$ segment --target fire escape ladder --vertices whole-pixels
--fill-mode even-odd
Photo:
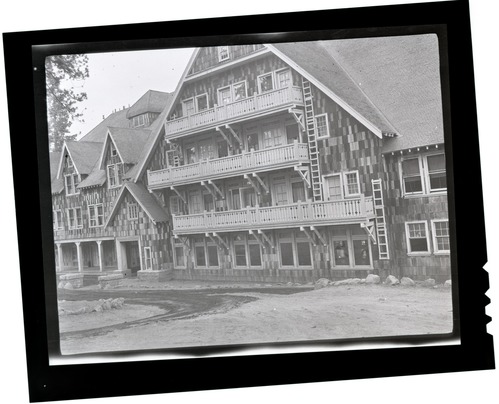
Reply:
[[[379,253],[379,258],[385,260],[390,258],[389,254],[388,243],[387,230],[383,197],[383,192],[381,179],[372,179],[373,198],[375,214],[375,220],[378,243]]]
[[[309,149],[309,153],[311,164],[311,177],[313,197],[313,201],[323,201],[323,193],[320,170],[319,159],[319,153],[318,148],[315,118],[312,93],[310,82],[304,78],[302,79],[305,110],[305,121],[307,132]]]

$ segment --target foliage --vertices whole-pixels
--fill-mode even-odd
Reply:
[[[70,128],[75,119],[83,123],[82,114],[78,104],[87,99],[86,93],[81,90],[81,86],[77,87],[75,84],[84,80],[89,77],[88,64],[88,59],[87,55],[78,54],[74,55],[57,55],[46,58],[46,64],[47,111],[48,117],[49,145],[51,151],[60,151],[65,140],[74,140],[77,134],[70,134]]]

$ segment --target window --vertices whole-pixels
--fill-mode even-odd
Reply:
[[[242,82],[236,83],[232,85],[233,93],[233,99],[234,101],[238,101],[243,99],[247,97],[246,82]]]
[[[235,83],[225,87],[218,89],[218,101],[219,105],[224,105],[229,103],[234,102],[247,98],[247,90],[246,81],[240,81],[242,82]]]
[[[189,192],[189,213],[191,214],[202,213],[203,211],[202,200],[200,191],[196,190],[194,190]]]
[[[297,124],[294,124],[290,125],[286,125],[286,133],[287,143],[290,144],[296,142],[294,141],[299,141],[299,129]]]
[[[230,85],[227,87],[221,88],[217,90],[218,92],[218,101],[219,105],[224,105],[232,102],[231,89]]]
[[[137,220],[138,218],[139,208],[137,203],[133,202],[129,202],[128,204],[127,202],[127,216],[128,220]]]
[[[116,164],[112,164],[107,166],[107,173],[109,184],[109,188],[115,188],[120,186],[122,182],[123,167],[123,163],[118,163]]]
[[[146,116],[143,114],[133,117],[132,122],[133,127],[138,127],[145,126],[146,124]],[[116,150],[115,148],[114,150]]]
[[[322,138],[329,137],[329,127],[328,123],[327,114],[321,114],[315,116],[316,123],[317,137],[318,138]]]
[[[278,89],[279,88],[283,88],[287,87],[291,85],[291,73],[289,69],[285,69],[285,70],[278,71],[276,74],[276,80]]]
[[[69,229],[74,229],[81,228],[83,227],[82,222],[82,212],[80,207],[76,208],[69,208],[67,209],[68,221],[68,225]]]
[[[401,162],[402,180],[403,190],[405,195],[410,195],[427,194],[441,192],[445,192],[447,189],[446,178],[445,153],[437,153],[420,156],[408,157],[404,157]]]
[[[192,114],[195,113],[194,99],[192,98],[185,100],[182,101],[182,108],[183,116],[187,116]]]
[[[176,238],[174,238],[174,248],[173,252],[174,252],[175,267],[180,268],[185,268],[186,266],[186,259],[184,249],[184,245],[180,239]]]
[[[196,104],[197,112],[199,112],[208,109],[208,99],[207,94],[203,94],[196,97]]]
[[[370,256],[369,244],[368,240],[357,240],[355,239],[352,241],[353,245],[353,249],[354,265],[357,266],[365,266],[363,265],[369,266],[371,265]]]
[[[234,239],[234,259],[235,267],[254,268],[262,268],[262,258],[261,247],[257,240],[245,235],[236,235]]]
[[[257,199],[255,191],[253,188],[242,188],[241,191],[242,207],[255,207],[257,204]]]
[[[312,268],[312,261],[311,246],[309,241],[305,234],[289,232],[279,234],[279,255],[281,267],[285,268],[288,267],[294,268],[299,267],[305,267]]]
[[[330,235],[332,242],[332,266],[338,269],[353,268],[372,268],[372,259],[371,246],[369,238],[361,228],[357,226],[337,226],[330,230]]]
[[[63,229],[63,215],[61,210],[57,210],[53,211],[53,225],[54,230],[59,230]]]
[[[435,253],[450,253],[450,244],[449,227],[448,220],[432,220],[433,245]]]
[[[144,262],[145,270],[152,270],[152,259],[151,248],[149,247],[145,247],[144,250]]]
[[[104,222],[103,217],[103,205],[101,204],[97,204],[93,205],[89,205],[88,207],[89,221],[89,226],[92,227],[96,227],[103,226]]]
[[[226,60],[227,60],[230,58],[229,47],[227,46],[219,46],[218,49],[218,58],[219,62]]]
[[[291,183],[292,191],[292,197],[293,203],[297,203],[299,201],[304,202],[306,201],[305,188],[305,187],[302,181],[298,182],[293,182]]]
[[[66,164],[68,168],[73,168],[74,166],[73,162],[70,156],[68,155],[64,156],[66,157]]]
[[[188,145],[190,146],[186,146],[185,150],[186,154],[186,164],[193,164],[198,161],[197,160],[196,153],[196,149],[195,145]]]
[[[429,253],[428,233],[427,226],[427,222],[423,221],[416,222],[406,222],[406,234],[408,253]]]
[[[350,171],[352,172],[348,172],[344,173],[345,194],[347,197],[350,196],[360,195],[360,188],[358,171]]]
[[[428,170],[428,177],[429,191],[434,192],[443,191],[447,189],[446,181],[445,154],[438,154],[436,155],[430,155],[426,157],[427,164]]]
[[[79,193],[79,191],[77,187],[79,183],[79,175],[77,174],[67,174],[69,175],[65,175],[65,183],[66,195],[74,195]]]
[[[273,78],[273,74],[271,73],[267,73],[269,74],[265,74],[258,77],[258,84],[259,92],[262,93],[266,92],[271,91],[274,89]]]
[[[350,266],[349,250],[348,246],[348,242],[346,238],[339,240],[333,240],[334,260],[335,266]]]
[[[339,200],[343,199],[343,195],[342,188],[341,178],[340,174],[331,175],[324,177],[324,181],[326,193],[328,200]]]
[[[180,203],[180,197],[178,196],[170,196],[170,210],[171,214],[178,215],[182,214]]]
[[[218,247],[213,241],[208,241],[203,237],[195,237],[194,242],[195,259],[195,263],[196,267],[219,267],[218,251]]]

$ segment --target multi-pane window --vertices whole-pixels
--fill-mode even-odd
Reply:
[[[138,219],[139,213],[139,208],[137,203],[135,202],[131,202],[127,203],[127,216],[128,220],[134,220]]]
[[[138,127],[145,126],[147,122],[145,114],[143,114],[133,117],[132,122],[133,127]]]
[[[276,74],[277,82],[277,87],[279,88],[283,88],[287,87],[291,85],[291,73],[289,69],[285,69],[287,70],[282,70],[277,72]]]
[[[251,238],[244,235],[236,235],[234,238],[234,257],[235,267],[256,268],[261,268],[262,264],[262,258],[261,247],[259,243],[255,240]]]
[[[144,250],[144,264],[145,270],[152,270],[152,259],[151,248],[149,247],[145,247]]]
[[[432,227],[433,236],[434,252],[437,253],[448,253],[450,250],[450,244],[449,225],[448,220],[432,220]]]
[[[176,196],[170,196],[170,202],[169,207],[170,205],[170,210],[171,214],[177,215],[182,214],[180,203],[181,203],[180,197],[175,195]]]
[[[69,208],[67,209],[68,221],[68,225],[69,229],[75,229],[80,228],[83,226],[82,221],[82,211],[80,207],[75,207],[77,208]]]
[[[360,188],[358,171],[350,171],[352,172],[348,172],[344,173],[345,194],[346,196],[350,196],[359,195],[360,193]]]
[[[305,234],[289,232],[288,233],[279,233],[279,255],[281,267],[306,267],[310,268],[312,265],[311,244]]]
[[[346,237],[343,239],[333,240],[334,260],[335,266],[350,266],[350,262],[348,242]]]
[[[218,101],[219,105],[224,105],[232,102],[231,88],[230,86],[218,89]]]
[[[207,94],[203,94],[196,97],[196,105],[198,113],[200,111],[202,111],[208,109],[208,99]]]
[[[306,200],[305,189],[304,185],[302,181],[298,181],[300,182],[293,182],[291,183],[292,191],[292,199],[293,203],[297,203],[298,201],[305,202]]]
[[[242,82],[236,83],[232,85],[233,93],[233,99],[234,101],[238,101],[243,99],[247,97],[246,82]]]
[[[69,174],[65,175],[65,185],[66,193],[67,195],[71,195],[78,194],[79,190],[78,191],[77,187],[79,183],[79,175],[75,173],[76,174]]]
[[[339,200],[343,198],[341,178],[340,174],[333,174],[335,175],[330,175],[324,178],[325,182],[326,193],[329,200]]]
[[[321,114],[315,116],[316,123],[317,137],[318,138],[330,137],[329,136],[329,127],[327,118],[327,114]]]
[[[426,194],[440,192],[445,192],[447,188],[446,175],[445,153],[437,153],[428,155],[409,157],[403,157],[401,164],[403,189],[405,195],[409,195]]]
[[[190,98],[190,99],[182,101],[182,105],[183,115],[186,116],[193,114],[195,111],[194,99]]]
[[[219,267],[218,248],[214,242],[209,242],[203,237],[195,237],[194,240],[195,262],[196,267]]]
[[[122,163],[118,163],[116,164],[111,164],[107,166],[107,173],[109,184],[109,188],[113,188],[118,187],[122,184],[123,165]]]
[[[367,239],[355,239],[352,241],[353,247],[354,265],[356,266],[371,265],[369,247],[369,243]]]
[[[258,77],[258,85],[260,93],[262,93],[273,90],[274,88],[273,77],[273,73],[269,73]]]
[[[59,230],[63,229],[63,215],[61,210],[55,210],[53,213],[53,222],[54,230]]]
[[[416,222],[408,222],[405,224],[406,228],[406,236],[408,251],[408,253],[429,253],[428,231],[427,226],[427,222],[423,221]]]
[[[89,221],[89,226],[92,227],[96,227],[103,226],[104,222],[103,217],[104,219],[103,210],[103,205],[101,204],[97,204],[93,205],[89,205],[88,207]]]
[[[222,61],[230,59],[229,46],[219,46],[218,49],[218,59],[220,62]]]

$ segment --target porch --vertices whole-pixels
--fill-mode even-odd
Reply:
[[[250,230],[259,230],[281,228],[289,228],[303,226],[337,224],[364,223],[374,218],[374,210],[372,197],[361,196],[360,198],[318,202],[295,203],[287,205],[263,207],[256,206],[238,210],[230,210],[218,212],[214,211],[187,215],[173,215],[173,231],[174,235],[194,234],[199,233]]]
[[[295,142],[281,146],[238,154],[221,158],[206,160],[190,164],[153,171],[147,171],[149,189],[156,189],[176,185],[174,186],[189,184],[207,180],[211,180],[238,175],[248,174],[254,172],[291,167],[309,162],[308,149],[307,144]]]
[[[165,122],[165,138],[174,137],[179,134],[187,134],[195,131],[233,122],[241,119],[285,109],[303,105],[302,88],[293,86],[266,92],[262,94],[256,94],[252,97],[247,98],[212,108],[188,115],[189,116],[170,120]]]

